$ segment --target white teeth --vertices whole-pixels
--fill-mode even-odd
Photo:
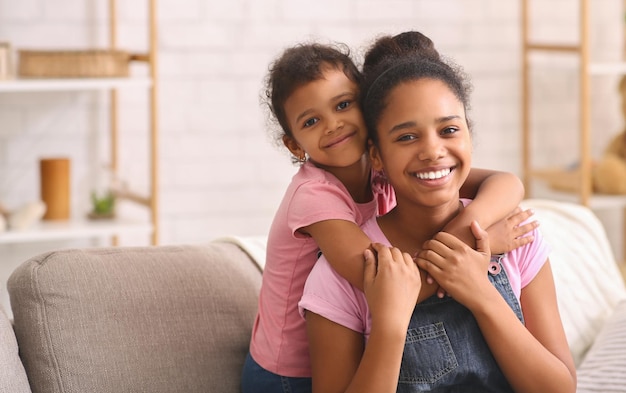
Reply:
[[[446,176],[450,174],[451,170],[448,168],[446,169],[437,171],[433,171],[421,173],[417,173],[416,175],[419,179],[426,180],[432,180],[439,179]]]

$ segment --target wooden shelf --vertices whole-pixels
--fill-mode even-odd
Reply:
[[[533,64],[547,59],[546,55],[562,53],[572,55],[566,58],[574,61],[563,61],[566,57],[561,57],[552,66],[575,66],[579,86],[578,97],[572,97],[578,99],[578,115],[580,151],[578,153],[579,173],[574,176],[565,172],[561,173],[566,178],[552,175],[552,184],[567,182],[575,183],[574,188],[578,194],[578,203],[591,206],[590,200],[593,195],[592,172],[593,163],[591,152],[592,130],[591,123],[591,92],[592,76],[603,75],[621,75],[626,74],[626,62],[621,61],[609,62],[596,62],[591,60],[590,22],[591,0],[578,0],[580,12],[579,29],[580,33],[576,43],[569,45],[534,42],[530,38],[531,21],[530,16],[530,0],[521,0],[522,6],[522,127],[523,138],[522,151],[524,181],[528,195],[533,195],[530,180],[536,177],[545,178],[546,174],[536,170],[532,162],[531,111],[531,86],[530,69]],[[532,54],[542,54],[538,59]]]
[[[579,191],[575,190],[570,190],[556,189],[550,186],[547,178],[540,175],[534,178],[541,181],[533,185],[533,197],[550,199],[573,203],[580,203]],[[626,195],[591,194],[588,205],[592,210],[601,210],[620,209],[626,207]],[[565,171],[561,171],[567,176],[570,176]]]
[[[0,245],[5,244],[81,238],[89,238],[141,233],[149,233],[152,246],[158,244],[159,227],[158,219],[158,82],[156,65],[158,52],[157,37],[157,0],[146,0],[148,4],[148,13],[146,23],[148,38],[146,53],[132,55],[130,61],[134,63],[144,63],[147,67],[146,75],[117,78],[17,78],[6,80],[0,80],[0,94],[28,92],[33,93],[73,91],[88,91],[101,90],[108,91],[110,104],[108,110],[110,120],[109,131],[110,146],[109,163],[114,176],[120,171],[119,150],[121,143],[119,124],[120,113],[124,109],[120,104],[118,95],[119,89],[132,88],[144,89],[147,95],[146,100],[149,112],[146,120],[149,130],[146,142],[149,151],[148,172],[150,187],[147,197],[139,197],[131,194],[124,197],[146,207],[150,213],[149,223],[140,223],[122,220],[72,220],[61,222],[43,222],[30,230],[22,232],[12,231],[0,233]],[[108,0],[109,12],[109,49],[118,48],[117,31],[117,0]]]
[[[113,219],[91,220],[85,219],[83,220],[51,221],[43,221],[25,231],[9,231],[0,233],[0,244],[7,244],[37,242],[52,241],[72,239],[81,239],[110,237],[120,235],[150,235],[153,230],[153,226],[148,223],[119,219]]]
[[[535,193],[540,195],[545,198],[561,200],[573,203],[580,203],[580,192],[579,187],[580,183],[580,174],[579,170],[575,169],[570,170],[556,167],[550,168],[535,169],[529,172],[530,177],[539,180],[544,184],[536,185],[532,188],[537,189]],[[626,195],[615,195],[591,193],[588,207],[599,210],[621,208],[626,207]]]
[[[626,62],[606,62],[602,63],[589,63],[589,73],[592,75],[621,75],[626,74]]]
[[[597,76],[610,75],[619,76],[626,75],[626,62],[622,61],[607,62],[603,61],[596,61],[591,58],[591,16],[593,12],[592,6],[596,5],[592,0],[577,0],[579,12],[578,28],[579,36],[574,44],[559,44],[536,42],[530,39],[531,21],[530,0],[521,0],[521,38],[522,54],[521,58],[522,78],[522,152],[523,178],[527,195],[534,197],[539,194],[543,197],[583,204],[593,209],[619,209],[623,218],[622,235],[622,257],[626,260],[626,196],[602,195],[594,193],[593,176],[593,160],[591,152],[592,130],[591,108],[592,104],[591,87]],[[574,170],[560,170],[556,169],[538,170],[532,161],[533,151],[531,122],[532,103],[531,68],[537,64],[575,71],[578,82],[577,95],[571,98],[578,101],[578,109],[576,113],[579,127],[577,136],[580,148],[577,157],[578,167]],[[623,15],[616,14],[616,20],[623,21]],[[533,190],[541,186],[541,191]],[[568,133],[567,138],[574,137]]]
[[[542,52],[540,56],[533,56],[533,66],[541,67],[541,69],[546,69],[550,70],[554,69],[562,71],[565,70],[575,72],[580,72],[580,59],[575,56],[571,56],[555,58],[552,53]],[[587,66],[587,74],[592,77],[603,76],[618,76],[626,74],[626,62],[614,61],[609,61],[605,62],[589,62]],[[531,47],[526,49],[530,51]]]
[[[134,78],[92,78],[70,79],[16,79],[0,81],[0,93],[31,92],[60,91],[101,90],[123,88],[146,88],[152,86],[152,80],[149,78]]]

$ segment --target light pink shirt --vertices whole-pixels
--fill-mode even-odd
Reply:
[[[299,306],[299,312],[304,316],[304,310],[309,310],[330,320],[357,332],[362,333],[367,337],[369,336],[371,320],[367,303],[364,293],[353,286],[333,269],[322,255],[312,270],[307,280]],[[508,253],[502,258],[501,262],[506,272],[514,294],[519,301],[522,289],[532,281],[547,259],[550,248],[536,228],[532,233],[535,237],[533,241]],[[378,225],[376,218],[371,218],[362,228],[372,241],[388,245],[390,244]],[[467,200],[462,201],[467,204]]]
[[[250,352],[254,360],[265,369],[281,376],[298,377],[311,377],[305,322],[298,312],[298,303],[302,296],[305,281],[318,258],[318,247],[312,238],[298,233],[298,229],[324,220],[339,219],[353,222],[360,226],[379,212],[383,213],[389,210],[395,203],[390,186],[382,187],[383,191],[371,202],[359,204],[354,201],[344,186],[335,176],[307,162],[299,170],[288,187],[276,214],[268,235],[266,262],[257,313],[251,339]]]

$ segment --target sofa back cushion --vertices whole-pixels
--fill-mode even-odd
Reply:
[[[203,246],[116,247],[49,252],[31,259],[21,265],[9,278],[8,287],[15,322],[15,328],[25,368],[34,393],[87,392],[112,393],[135,392],[238,392],[240,382],[240,373],[248,348],[261,280],[260,270],[238,246],[226,243],[213,243]]]
[[[0,307],[0,392],[5,393],[31,393],[27,377],[18,353],[18,346],[12,325],[2,307]]]
[[[565,331],[574,360],[579,365],[605,323],[619,303],[626,298],[626,289],[616,262],[603,225],[591,210],[581,205],[550,200],[530,199],[523,202],[524,207],[534,209],[536,218],[540,223],[540,229],[546,240],[552,247],[550,258],[556,288],[559,307]]]

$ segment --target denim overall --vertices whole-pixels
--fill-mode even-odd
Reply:
[[[495,392],[513,392],[490,351],[472,313],[465,307],[450,297],[439,298],[432,296],[416,306],[410,321],[402,362],[397,392],[401,393],[416,392],[476,393]],[[521,308],[511,288],[507,275],[500,262],[503,256],[492,256],[488,274],[490,280],[523,323]]]

